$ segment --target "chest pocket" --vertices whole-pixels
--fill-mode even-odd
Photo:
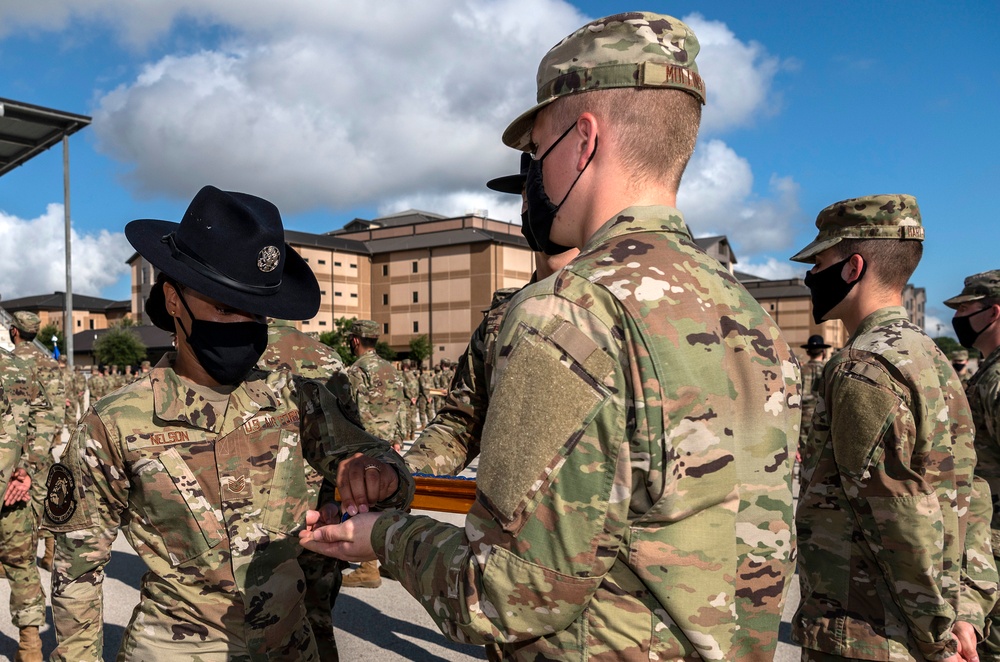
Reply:
[[[220,543],[225,538],[225,531],[216,502],[201,485],[176,446],[150,453],[150,449],[140,449],[141,459],[133,465],[134,478],[143,485],[144,513],[147,521],[157,532],[163,543],[162,553],[175,567],[200,555]]]
[[[316,491],[307,483],[306,476],[307,468],[303,458],[298,430],[283,429],[280,436],[273,475],[270,486],[263,528],[269,531],[289,535],[296,535],[304,526],[306,510],[316,507]]]

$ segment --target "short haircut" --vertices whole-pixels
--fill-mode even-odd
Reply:
[[[922,256],[923,242],[915,240],[883,239],[859,239],[850,238],[841,240],[834,248],[843,260],[854,254],[860,254],[867,264],[867,273],[873,275],[882,286],[893,291],[901,292],[914,272]]]
[[[19,328],[17,330],[19,335],[24,341],[29,342],[33,342],[37,335],[37,332],[29,332]]]
[[[352,335],[351,337],[357,339],[361,347],[367,349],[375,348],[377,345],[377,341],[376,339]]]
[[[695,97],[681,90],[641,88],[615,88],[586,92],[562,97],[552,104],[552,120],[557,131],[562,132],[584,112],[591,112],[606,125],[619,145],[623,164],[637,183],[655,180],[676,190],[695,147],[701,116],[701,104]]]

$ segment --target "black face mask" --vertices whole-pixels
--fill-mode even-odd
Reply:
[[[979,336],[997,320],[992,321],[979,331],[975,331],[971,324],[971,318],[981,313],[992,309],[992,305],[964,316],[959,316],[953,317],[952,322],[959,343],[965,348],[972,349]]]
[[[861,281],[866,271],[867,261],[863,263],[861,272],[854,282],[848,283],[843,280],[841,274],[844,264],[845,266],[853,255],[842,261],[832,265],[817,273],[808,272],[805,277],[804,283],[810,290],[813,309],[813,317],[816,324],[821,323],[829,312],[844,299],[857,283]]]
[[[525,192],[527,205],[527,210],[522,216],[522,227],[527,228],[534,238],[535,250],[540,250],[548,255],[559,255],[571,248],[552,242],[549,237],[551,228],[557,213],[596,154],[597,148],[597,140],[595,136],[595,147],[585,166],[576,177],[560,203],[554,205],[547,195],[544,188],[542,169],[543,161],[548,155],[569,133],[576,126],[574,122],[546,151],[541,157],[532,160],[528,167]],[[529,244],[533,243],[529,238]]]
[[[197,359],[208,375],[221,385],[237,385],[244,379],[260,358],[267,346],[267,325],[259,322],[241,322],[223,323],[196,319],[190,309],[179,289],[178,296],[191,318],[191,329],[190,334],[177,319]]]

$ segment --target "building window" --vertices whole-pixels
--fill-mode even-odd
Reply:
[[[327,264],[326,263],[326,260],[324,260],[320,259],[319,261],[318,259],[318,264],[323,265]]]
[[[412,273],[418,273],[418,262],[413,260],[412,265]]]
[[[384,305],[388,305],[389,303],[389,295],[387,294],[383,294],[382,297],[382,304]]]
[[[341,262],[337,261],[335,261],[334,264],[335,267],[339,267],[342,266]]]
[[[335,297],[341,297],[342,295],[342,293],[338,291],[335,291],[334,294]]]
[[[82,327],[82,320],[77,320],[77,327]]]
[[[327,293],[327,291],[325,290],[321,290],[321,296],[325,296]]]
[[[89,327],[91,330],[95,329],[95,322],[92,318],[89,322]]]
[[[382,265],[382,276],[388,276],[389,274],[389,266],[387,265]]]
[[[413,324],[413,332],[418,334],[419,330],[419,322],[417,321],[413,321],[412,326]]]
[[[310,261],[309,258],[305,257],[303,259],[304,262],[308,263]]]
[[[356,293],[351,293],[350,296],[351,298],[356,299],[358,298],[358,294]]]
[[[327,322],[325,321],[319,321],[319,325],[322,326],[327,326]]]
[[[414,291],[413,293],[412,291],[412,302],[414,303],[418,303],[418,292]]]
[[[389,334],[389,324],[387,323],[383,323],[383,335],[385,335]]]
[[[357,264],[355,263],[351,263],[350,265],[349,263],[349,268],[355,269],[357,268]]]

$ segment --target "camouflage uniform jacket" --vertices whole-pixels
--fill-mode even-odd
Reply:
[[[802,486],[796,520],[799,538],[799,571],[802,600],[793,622],[795,640],[804,647],[840,656],[873,660],[940,660],[955,652],[957,643],[950,632],[959,610],[963,583],[962,561],[975,458],[971,417],[961,386],[946,357],[920,329],[910,322],[903,307],[887,307],[870,314],[828,364],[802,471]]]
[[[32,370],[38,383],[43,387],[40,397],[31,407],[31,422],[28,441],[29,447],[29,460],[35,471],[32,475],[33,479],[38,475],[37,485],[40,490],[43,481],[40,477],[45,476],[54,459],[52,451],[61,441],[61,435],[65,417],[66,392],[62,370],[57,361],[44,353],[34,343],[20,342],[15,345],[13,354],[24,361]],[[34,484],[31,492],[35,492]]]
[[[966,392],[968,396],[975,429],[975,447],[977,456],[976,475],[986,480],[993,496],[992,543],[995,556],[1000,554],[1000,348],[997,348],[981,362],[979,369],[970,379]]]
[[[31,408],[45,402],[44,393],[29,365],[8,351],[0,349],[0,386],[5,394],[3,408],[7,415],[7,419],[3,425],[3,430],[8,433],[0,444],[5,453],[15,458],[11,469],[18,467],[25,469],[31,477],[33,482],[42,481],[42,477],[36,477],[34,465],[31,461],[29,441]],[[10,476],[10,471],[5,469],[0,489],[5,488]],[[14,445],[18,447],[16,453],[11,453],[9,447]]]
[[[828,361],[811,359],[801,364],[802,382],[801,392],[802,396],[802,419],[800,430],[799,450],[802,451],[807,440],[810,429],[819,387],[822,381],[823,369]]]
[[[394,441],[402,437],[398,434],[397,419],[397,412],[403,401],[403,384],[398,372],[389,362],[377,355],[374,350],[370,350],[356,359],[347,370],[352,392],[360,414],[362,423],[368,432],[382,439]]]
[[[435,388],[433,373],[430,371],[425,370],[419,374],[418,378],[419,392],[419,399],[429,400],[431,397],[430,390]]]
[[[51,602],[59,645],[52,660],[102,660],[102,580],[119,527],[149,569],[142,579],[140,601],[124,636],[118,660],[313,660],[317,657],[303,607],[304,580],[297,559],[302,549],[296,535],[317,495],[305,481],[305,460],[333,479],[340,460],[359,451],[393,464],[400,474],[400,490],[382,506],[402,508],[412,495],[412,483],[399,456],[343,417],[331,393],[317,381],[303,381],[285,372],[255,371],[227,397],[224,409],[182,380],[171,368],[173,356],[169,354],[145,377],[106,398],[88,412],[49,478],[44,526],[58,532]]]
[[[13,432],[16,428],[14,418],[14,411],[1,383],[0,386],[0,485],[5,490],[14,470],[18,467],[22,457],[24,446],[23,440],[18,438],[17,434]]]
[[[412,404],[414,404],[420,393],[420,387],[417,374],[413,371],[405,371],[402,376],[404,393],[404,397]]]
[[[697,248],[678,210],[659,206],[627,208],[597,231],[577,258],[553,277],[524,289],[510,304],[497,341],[498,353],[477,476],[478,495],[462,529],[400,512],[381,516],[371,538],[388,571],[422,602],[448,637],[481,643],[498,641],[506,657],[519,659],[712,660],[771,660],[777,643],[783,597],[794,563],[790,445],[794,447],[799,419],[799,366],[773,321],[724,267]]]
[[[442,407],[404,457],[411,472],[441,475],[457,475],[479,454],[480,442],[488,406],[488,386],[494,364],[494,348],[501,323],[509,301],[522,288],[507,288],[496,291],[483,320],[474,332],[464,354],[460,357],[457,369]]]

